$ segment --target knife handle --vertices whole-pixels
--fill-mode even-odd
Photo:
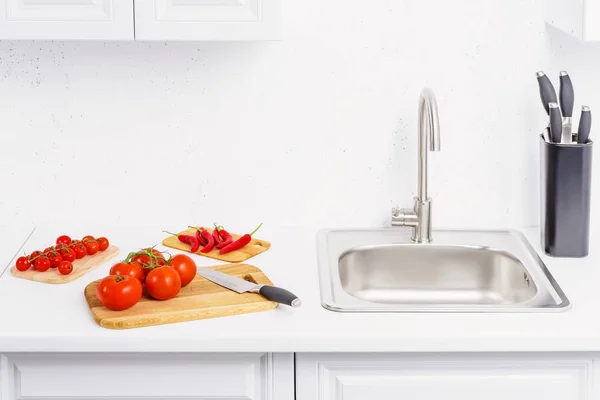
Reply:
[[[541,71],[537,73],[537,78],[539,86],[540,96],[544,107],[548,115],[550,114],[549,103],[558,103],[556,92],[550,80],[547,75]]]
[[[550,117],[550,131],[551,141],[554,143],[561,143],[562,129],[562,116],[559,107],[557,103],[549,103]]]
[[[560,71],[560,91],[559,95],[560,99],[560,105],[563,116],[568,118],[573,116],[574,100],[574,90],[571,79],[566,71]]]
[[[301,306],[301,300],[294,294],[284,289],[272,286],[264,285],[259,289],[259,294],[266,298],[270,300],[278,303],[285,304],[292,307],[297,308]]]
[[[583,105],[579,125],[577,139],[578,144],[586,144],[588,140],[591,129],[591,112],[589,107]]]

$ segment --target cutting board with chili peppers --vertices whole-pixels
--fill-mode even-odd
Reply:
[[[245,261],[267,250],[271,247],[271,243],[263,240],[252,238],[248,244],[240,249],[221,255],[218,249],[215,248],[206,254],[201,252],[202,247],[194,253],[203,256],[222,261],[234,263]],[[191,246],[188,244],[180,242],[176,236],[171,235],[163,240],[162,244],[168,247],[187,252],[191,252]],[[196,230],[191,228],[178,233],[178,235],[195,235]],[[236,240],[242,236],[237,234],[231,233],[233,240]],[[205,230],[212,234],[213,228],[204,227]]]
[[[220,286],[197,275],[193,281],[181,289],[177,296],[169,300],[161,301],[152,299],[145,293],[139,302],[132,307],[122,311],[115,311],[105,308],[96,297],[96,290],[99,280],[91,283],[84,289],[84,294],[94,320],[102,327],[110,329],[127,329],[228,316],[264,311],[276,308],[278,304],[268,300],[259,294],[251,293],[244,293],[240,294]],[[209,268],[259,284],[273,285],[267,276],[257,267],[246,264],[228,264]]]
[[[26,271],[18,271],[14,265],[10,271],[12,275],[18,278],[39,282],[51,284],[64,284],[76,280],[119,254],[119,248],[111,244],[106,250],[91,256],[86,256],[72,262],[73,270],[69,275],[63,275],[59,273],[57,268],[51,268],[43,272],[38,271],[33,268]]]

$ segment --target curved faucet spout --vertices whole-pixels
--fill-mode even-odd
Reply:
[[[429,88],[424,88],[421,93],[419,103],[418,133],[419,137],[418,142],[419,149],[418,158],[418,199],[425,202],[428,198],[428,189],[427,184],[428,176],[427,169],[428,165],[427,160],[427,141],[429,135],[429,151],[440,151],[440,136],[439,119],[437,107],[437,103],[434,92]]]

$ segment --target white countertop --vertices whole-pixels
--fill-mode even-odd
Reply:
[[[274,283],[295,293],[303,300],[303,306],[297,309],[281,306],[274,310],[258,313],[119,331],[101,328],[93,321],[83,296],[83,289],[91,281],[107,275],[111,261],[72,283],[61,285],[49,285],[15,278],[7,271],[0,279],[0,352],[311,352],[434,352],[509,351],[600,351],[600,252],[592,245],[591,256],[583,259],[555,259],[543,255],[540,249],[537,229],[525,230],[526,234],[572,303],[572,308],[564,313],[482,314],[369,314],[337,313],[325,310],[320,304],[316,252],[316,229],[271,229],[265,226],[259,231],[258,238],[273,242],[270,250],[247,261],[262,269]],[[60,232],[48,227],[38,227],[22,249],[28,253],[38,248],[43,249],[60,234],[108,236],[113,244],[119,245],[123,257],[131,250],[160,243],[164,236],[159,228],[124,228],[66,229]],[[14,237],[14,248],[3,247],[3,258],[13,257],[21,243]],[[208,258],[194,256],[197,263],[204,266],[220,264]],[[11,239],[11,235],[0,229],[1,237]]]

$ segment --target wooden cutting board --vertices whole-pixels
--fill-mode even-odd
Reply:
[[[232,263],[243,262],[267,250],[271,247],[271,243],[258,239],[252,238],[250,242],[244,247],[238,250],[222,255],[219,254],[219,249],[214,248],[214,249],[207,253],[201,253],[202,246],[197,252],[193,253],[214,259]],[[162,245],[183,251],[190,252],[191,246],[187,244],[180,242],[176,236],[171,235],[162,241]],[[196,230],[191,228],[177,234],[195,235]],[[243,235],[235,234],[230,232],[234,240],[236,240]],[[205,227],[205,229],[212,234],[213,230],[214,229]]]
[[[72,262],[73,270],[70,275],[63,275],[59,273],[57,268],[51,268],[43,273],[32,268],[26,271],[18,271],[14,265],[10,271],[13,276],[24,279],[39,282],[51,284],[64,284],[75,280],[86,274],[119,254],[119,248],[115,246],[111,245],[104,251],[91,256],[87,256]]]
[[[268,300],[258,294],[252,293],[246,293],[240,294],[220,286],[197,275],[192,282],[183,288],[175,298],[163,301],[155,300],[149,297],[146,292],[138,303],[129,309],[121,311],[112,311],[103,306],[96,296],[96,289],[99,281],[92,282],[84,289],[84,294],[94,320],[102,327],[110,329],[125,329],[228,316],[269,310],[277,307],[277,303]],[[257,267],[246,264],[227,264],[210,268],[260,284],[273,285],[267,276]]]

